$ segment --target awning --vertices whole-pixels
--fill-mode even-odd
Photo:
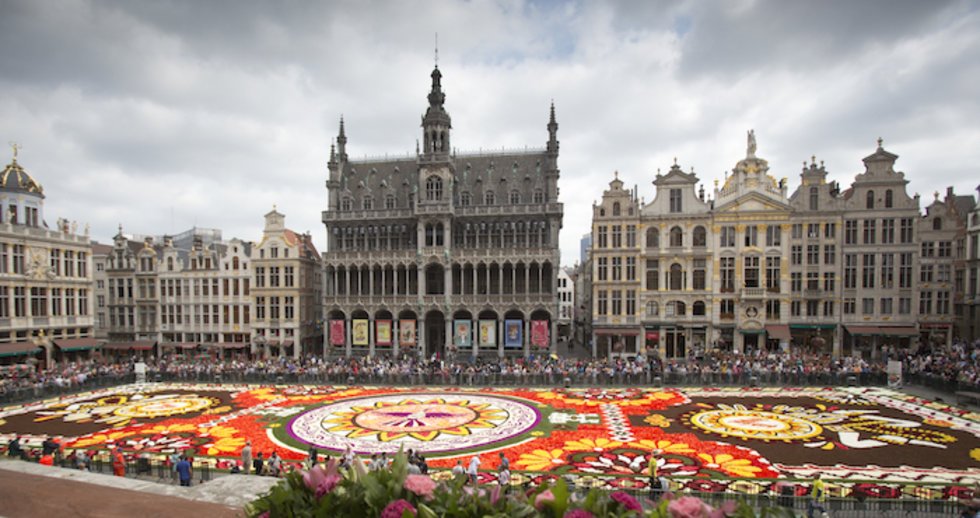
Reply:
[[[611,336],[618,335],[635,336],[640,334],[640,330],[636,328],[603,328],[595,329],[594,327],[594,334],[602,336]]]
[[[285,347],[289,347],[293,345],[294,341],[291,339],[287,339],[282,342],[282,346]]]
[[[879,328],[881,336],[918,336],[918,330],[913,326],[891,326],[889,327],[883,326]]]
[[[851,335],[862,336],[875,336],[881,334],[880,328],[876,326],[858,325],[848,325],[844,327],[846,327],[848,331]]]
[[[169,347],[183,349],[193,349],[197,347],[199,343],[193,342],[163,342],[159,343],[159,347]]]
[[[223,349],[242,349],[250,347],[250,343],[238,342],[223,342],[219,343],[209,344],[215,347]]]
[[[929,329],[933,328],[940,329],[952,327],[952,323],[920,323],[919,326],[924,329]]]
[[[768,338],[780,340],[791,340],[790,328],[788,325],[776,324],[766,325],[765,328]]]
[[[121,350],[119,351],[130,350],[145,351],[153,349],[155,342],[151,341],[135,341],[133,342],[110,342],[102,345],[102,350]]]
[[[791,324],[788,326],[792,329],[835,329],[838,324]]]
[[[744,335],[758,335],[763,333],[765,329],[739,329],[739,332]]]
[[[266,340],[265,344],[271,347],[277,347],[279,346],[279,342],[278,340],[274,340],[268,339],[270,340]]]
[[[34,354],[40,350],[40,347],[31,342],[22,342],[18,343],[8,343],[0,344],[0,357],[4,357],[26,355]]]
[[[90,350],[98,346],[99,340],[94,338],[76,338],[74,339],[58,339],[54,340],[54,344],[63,352]]]
[[[650,340],[655,341],[659,340],[659,333],[656,331],[647,331],[646,330],[645,335],[646,340]]]

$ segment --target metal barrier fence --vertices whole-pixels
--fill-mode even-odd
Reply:
[[[0,406],[4,406],[29,401],[41,400],[105,388],[131,383],[135,382],[135,374],[129,373],[118,375],[89,376],[83,384],[68,384],[60,386],[52,385],[25,387],[10,388],[0,392]]]
[[[131,455],[125,457],[125,477],[149,480],[160,482],[178,483],[177,474],[172,465],[167,461]],[[80,465],[77,458],[69,451],[67,455],[55,455],[53,465],[62,468],[79,470],[110,475],[114,474],[114,468],[110,454],[106,452],[98,452],[88,458],[84,465]],[[204,483],[213,479],[216,474],[210,459],[192,460],[192,482]],[[24,452],[20,460],[37,463],[42,459],[40,450],[32,449]],[[0,455],[6,456],[6,444],[0,450]]]

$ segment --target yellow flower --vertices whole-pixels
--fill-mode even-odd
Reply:
[[[970,451],[970,458],[974,460],[980,462],[980,448],[975,448]]]
[[[925,424],[932,425],[932,426],[948,428],[952,427],[954,425],[950,421],[941,419],[926,419],[922,422]]]
[[[145,435],[174,433],[189,432],[197,431],[197,425],[193,424],[179,424],[164,425],[157,425],[140,432]]]
[[[685,443],[677,443],[667,440],[653,440],[645,439],[640,441],[631,443],[631,446],[641,449],[648,450],[660,450],[665,453],[693,453],[693,449]]]
[[[712,455],[704,453],[697,454],[704,462],[706,467],[720,469],[728,472],[736,476],[754,478],[761,468],[752,465],[748,459],[735,459],[731,454],[724,454]]]
[[[207,451],[207,455],[235,454],[239,453],[241,449],[245,444],[245,438],[234,438],[226,437],[220,439],[209,447]]]
[[[96,445],[102,445],[110,442],[114,442],[120,439],[134,435],[135,432],[118,431],[116,432],[111,432],[107,434],[101,433],[96,434],[89,437],[81,438],[71,445],[74,448],[84,448]]]
[[[220,425],[216,425],[205,431],[204,434],[212,437],[221,438],[229,438],[235,435],[237,430],[234,428]]]
[[[669,427],[671,422],[669,419],[660,414],[653,414],[644,418],[644,422],[652,426],[663,428]]]
[[[548,471],[560,465],[565,464],[565,462],[562,458],[563,451],[560,449],[554,449],[550,451],[539,449],[532,451],[534,452],[521,454],[520,458],[516,462],[517,466],[530,471]]]
[[[622,442],[614,441],[604,438],[599,438],[597,439],[582,439],[571,441],[567,441],[565,444],[565,449],[569,451],[600,451],[606,449],[612,449],[622,446]]]

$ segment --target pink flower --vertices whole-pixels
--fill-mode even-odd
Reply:
[[[538,511],[542,510],[547,503],[554,502],[555,497],[552,491],[549,489],[540,493],[535,497],[534,506]]]
[[[706,504],[700,499],[695,497],[685,496],[671,502],[668,506],[668,511],[670,514],[671,518],[706,518],[711,511],[711,507]]]
[[[328,493],[329,493],[339,484],[341,477],[337,474],[327,474],[317,487],[315,491],[315,495],[317,499],[321,498]]]
[[[734,501],[726,501],[721,504],[722,505],[713,511],[712,516],[717,516],[717,518],[725,518],[730,516],[734,516],[737,510],[738,504]]]
[[[326,479],[327,473],[318,465],[312,469],[303,473],[304,484],[311,490],[316,490],[323,482]]]
[[[256,518],[270,518],[270,513],[269,511],[265,511]]]
[[[583,509],[570,509],[564,514],[563,518],[596,518],[591,512]]]
[[[433,493],[436,487],[436,483],[428,475],[414,474],[408,474],[404,482],[404,488],[413,493],[428,500],[433,497]]]
[[[407,501],[403,499],[399,499],[388,504],[382,511],[380,518],[402,518],[405,512],[408,511],[412,517],[416,516],[416,509]]]
[[[633,511],[642,512],[642,507],[638,500],[632,496],[624,492],[614,492],[611,496],[612,499],[620,504],[628,511]]]

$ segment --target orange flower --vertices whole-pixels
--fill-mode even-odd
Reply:
[[[529,453],[521,454],[520,458],[515,463],[517,466],[530,471],[549,471],[560,465],[566,464],[563,458],[563,450],[557,448],[550,450],[537,449]]]

